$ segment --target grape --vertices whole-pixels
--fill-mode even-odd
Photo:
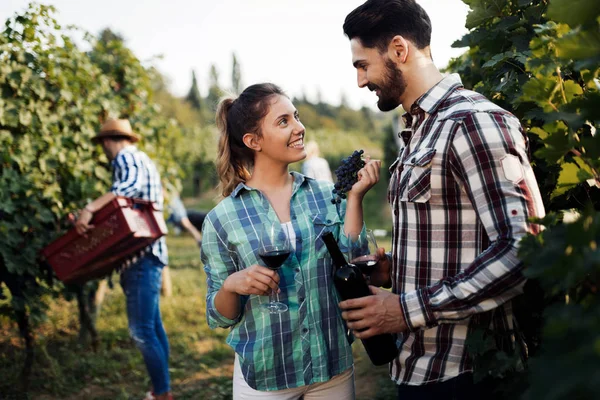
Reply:
[[[351,156],[341,160],[340,166],[335,170],[336,180],[337,180],[332,191],[333,197],[331,201],[334,204],[340,204],[342,199],[346,199],[347,193],[358,180],[358,171],[364,167],[365,163],[362,159],[364,152],[363,150],[355,150]]]

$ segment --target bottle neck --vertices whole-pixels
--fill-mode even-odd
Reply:
[[[337,269],[348,266],[348,264],[335,239],[331,232],[327,232],[321,236],[330,254]]]

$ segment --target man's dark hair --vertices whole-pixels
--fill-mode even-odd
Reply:
[[[350,39],[358,38],[363,46],[369,48],[376,48],[381,52],[385,51],[391,39],[396,35],[400,35],[411,41],[420,49],[429,46],[431,38],[431,22],[426,12],[415,0],[369,0],[347,15],[343,27],[344,33]]]

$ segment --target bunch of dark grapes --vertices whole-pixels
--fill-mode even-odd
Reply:
[[[346,198],[346,194],[358,180],[358,171],[364,167],[365,163],[362,159],[363,150],[355,150],[352,155],[342,160],[340,166],[335,171],[337,181],[332,191],[333,195],[332,203],[341,203],[341,200]]]

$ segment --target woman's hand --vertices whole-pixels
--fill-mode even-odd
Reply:
[[[280,281],[280,278],[277,272],[268,268],[255,264],[243,270],[231,274],[225,281],[223,285],[224,290],[232,293],[236,293],[240,295],[268,295],[273,291],[279,291],[278,285]]]
[[[358,181],[353,185],[351,189],[348,193],[348,196],[357,196],[361,201],[364,196],[368,190],[369,190],[379,181],[381,164],[381,160],[370,160],[370,157],[367,156],[365,162],[365,166],[357,172]]]

